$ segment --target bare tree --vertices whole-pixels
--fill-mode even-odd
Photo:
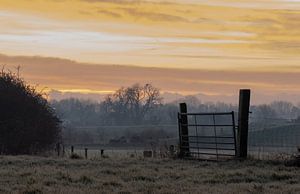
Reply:
[[[132,122],[136,124],[142,122],[148,112],[157,106],[161,105],[162,98],[160,97],[160,93],[159,89],[155,88],[150,84],[145,84],[143,87],[139,84],[134,84],[133,86],[126,88],[123,87],[117,90],[114,94],[107,96],[106,100],[102,104],[102,108],[107,112],[105,113],[110,113],[109,117],[110,116],[117,120],[122,121],[127,120],[127,122]]]

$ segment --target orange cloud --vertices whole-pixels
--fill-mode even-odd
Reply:
[[[283,93],[299,96],[300,50],[300,1],[274,0],[173,0],[123,0],[30,0],[0,0],[0,53],[6,54],[0,56],[0,63],[7,63],[10,68],[19,64],[23,65],[23,74],[30,83],[38,84],[63,91],[99,92],[104,91],[111,91],[123,85],[130,85],[135,82],[151,82],[165,91],[179,92],[187,94],[198,92],[213,94],[234,94],[238,88],[249,87],[259,92],[275,96]],[[27,56],[25,57],[7,57],[9,56]]]
[[[284,93],[300,96],[300,86],[299,88],[300,79],[299,75],[300,69],[298,68],[290,72],[280,72],[276,71],[272,72],[248,71],[226,71],[204,70],[191,70],[158,68],[151,68],[131,66],[108,65],[79,63],[69,60],[54,58],[32,57],[9,57],[4,55],[0,55],[0,62],[7,65],[6,67],[12,69],[17,65],[22,64],[22,69],[21,73],[27,81],[33,84],[40,84],[40,87],[47,86],[52,89],[63,91],[73,91],[87,93],[98,93],[117,90],[120,86],[129,86],[136,82],[145,83],[151,83],[160,88],[165,92],[176,92],[184,94],[199,93],[221,94],[234,95],[241,88],[250,88],[257,92],[275,96]]]
[[[294,2],[273,0],[267,1],[239,1],[221,0],[199,1],[185,1],[181,0],[169,2],[161,1],[131,1],[107,0],[103,1],[91,0],[69,0],[59,1],[51,0],[37,1],[18,0],[12,1],[0,0],[1,27],[0,32],[0,52],[12,55],[37,55],[67,58],[82,62],[133,65],[157,67],[174,67],[199,68],[224,69],[228,67],[235,68],[242,65],[255,64],[262,66],[276,67],[285,65],[292,66],[296,64],[299,59],[300,45],[300,29],[299,25],[300,3]],[[258,61],[259,58],[268,58],[269,60]]]

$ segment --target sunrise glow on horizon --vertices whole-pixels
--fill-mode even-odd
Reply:
[[[152,83],[163,91],[186,94],[200,93],[212,95],[232,95],[240,88],[252,88],[255,92],[268,96],[279,97],[283,99],[287,96],[300,96],[300,0],[154,0],[31,0],[0,0],[0,64],[5,64],[9,67],[22,66],[22,72],[25,78],[31,83],[40,85],[64,92],[95,93],[108,93],[122,86],[130,85],[137,82],[144,83]]]

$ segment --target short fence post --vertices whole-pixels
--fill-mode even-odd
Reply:
[[[176,156],[175,155],[175,146],[174,145],[170,145],[169,150],[171,158],[172,157]]]
[[[190,152],[189,145],[188,128],[188,116],[186,115],[187,113],[187,107],[186,103],[180,103],[180,119],[179,123],[180,145],[180,157],[184,157],[189,156]]]
[[[88,157],[88,148],[85,148],[85,159],[89,158]]]
[[[104,154],[104,150],[102,149],[101,149],[101,156],[102,158]]]
[[[64,158],[65,154],[65,147],[66,146],[62,145],[62,155]]]
[[[250,96],[251,92],[249,89],[243,89],[241,90],[240,91],[239,104],[239,108],[238,127],[238,140],[237,138],[238,146],[238,157],[243,158],[247,158],[248,140],[249,117],[250,100]]]
[[[74,152],[74,146],[71,146],[71,153],[73,156]]]
[[[57,142],[56,147],[58,158],[60,155],[60,144],[58,143]]]

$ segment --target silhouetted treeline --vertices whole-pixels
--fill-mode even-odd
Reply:
[[[32,154],[52,149],[56,143],[60,141],[60,134],[61,130],[60,125],[61,124],[59,119],[55,114],[53,109],[41,93],[37,92],[35,88],[28,85],[16,74],[3,71],[0,74],[0,154]]]
[[[126,89],[122,88],[122,92],[118,91],[118,94],[122,93],[122,100],[120,96],[116,97],[115,94],[110,96],[104,101],[100,103],[86,100],[72,99],[68,99],[60,101],[52,101],[51,103],[60,117],[67,124],[78,126],[86,126],[103,125],[107,126],[122,125],[140,125],[138,124],[146,125],[177,124],[178,103],[183,102],[187,102],[189,112],[207,112],[238,111],[238,106],[236,105],[221,103],[222,102],[214,103],[202,103],[200,100],[193,96],[187,96],[186,98],[167,104],[162,104],[161,100],[158,95],[154,98],[160,99],[152,102],[147,106],[144,101],[139,103],[137,99],[127,102],[126,101],[127,97],[125,93]],[[300,107],[289,102],[277,101],[269,104],[251,106],[251,115],[252,121],[259,122],[267,118],[277,119],[276,118],[290,119],[295,120],[300,117]]]
[[[107,96],[103,102],[97,103],[89,101],[74,99],[63,100],[58,102],[53,100],[52,105],[60,116],[65,122],[67,124],[73,124],[78,126],[95,125],[121,125],[158,124],[164,121],[160,117],[161,113],[159,112],[163,106],[161,100],[160,93],[158,89],[149,84],[143,86],[136,84],[131,87],[125,88],[121,88],[113,94]],[[166,122],[172,122],[171,118],[167,118]]]
[[[217,103],[204,103],[199,99],[193,96],[189,96],[171,103],[164,104],[161,97],[158,89],[148,84],[143,86],[136,84],[131,87],[118,89],[114,94],[108,95],[104,101],[100,103],[86,100],[72,99],[68,99],[60,101],[52,101],[51,103],[60,117],[64,122],[65,127],[64,134],[64,140],[70,143],[95,143],[122,142],[130,142],[134,143],[151,141],[155,138],[160,138],[177,137],[177,122],[178,104],[181,102],[187,102],[189,112],[223,112],[238,111],[238,106],[219,102]],[[279,125],[283,122],[300,122],[300,107],[288,102],[278,101],[269,104],[252,106],[251,109],[252,113],[250,116],[251,127],[257,129]],[[144,134],[152,134],[148,136]]]

